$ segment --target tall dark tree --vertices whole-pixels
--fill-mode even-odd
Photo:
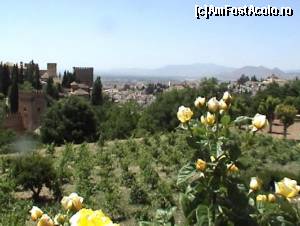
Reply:
[[[93,105],[100,105],[104,102],[103,101],[102,86],[101,77],[97,77],[97,78],[94,83],[93,86],[91,101]]]
[[[64,71],[64,73],[62,81],[62,87],[66,88],[70,88],[70,84],[75,81],[75,74],[68,71]]]
[[[27,82],[33,83],[35,69],[35,65],[36,65],[33,60],[31,62],[26,65],[26,69],[24,75],[24,80],[29,81]]]
[[[250,80],[249,77],[244,74],[241,75],[241,76],[237,81],[238,84],[242,85],[246,83],[246,82]]]
[[[37,65],[35,65],[34,70],[34,75],[32,83],[33,86],[36,90],[40,90],[42,87],[41,81],[40,81],[39,66]]]
[[[11,84],[10,71],[8,65],[2,65],[1,63],[1,70],[0,74],[1,72],[0,88],[1,88],[0,92],[4,94],[6,96],[7,96],[9,88],[9,87]]]
[[[49,77],[47,81],[46,90],[46,94],[55,99],[58,99],[58,91],[55,85],[54,86],[53,78],[51,77]]]
[[[1,61],[0,66],[0,95],[2,93],[3,95],[3,65]]]
[[[20,66],[18,79],[19,83],[23,84],[24,80],[24,69],[23,62],[20,62]]]
[[[18,68],[15,64],[12,71],[12,84],[9,91],[9,96],[10,110],[13,114],[14,113],[18,112],[18,98],[19,94],[18,93]]]

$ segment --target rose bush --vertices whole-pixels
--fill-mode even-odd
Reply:
[[[296,181],[286,178],[279,182],[275,182],[275,192],[263,191],[263,182],[260,178],[253,176],[250,181],[249,185],[244,184],[240,176],[239,166],[242,166],[238,159],[241,155],[240,145],[234,137],[235,135],[232,131],[232,124],[236,124],[240,120],[248,119],[248,117],[238,117],[237,121],[232,120],[228,112],[232,102],[232,98],[229,92],[225,92],[221,100],[213,96],[205,105],[205,97],[197,98],[194,103],[196,112],[192,112],[190,108],[186,107],[180,107],[177,115],[181,124],[180,128],[186,130],[190,135],[187,141],[190,146],[194,148],[195,152],[194,158],[180,170],[177,181],[177,185],[185,191],[180,194],[180,200],[181,207],[186,218],[186,225],[212,226],[223,225],[245,226],[266,225],[300,225],[300,220],[299,209],[295,204],[298,200],[300,188]],[[262,130],[268,126],[268,122],[265,115],[257,114],[252,119],[252,124],[248,126],[254,137],[256,132]],[[200,118],[191,118],[194,116],[199,115],[200,112]]]

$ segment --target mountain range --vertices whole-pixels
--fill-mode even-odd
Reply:
[[[284,71],[278,68],[269,68],[262,66],[247,66],[239,68],[229,67],[219,65],[215,64],[209,64],[195,63],[197,64],[181,65],[168,65],[160,68],[152,69],[132,68],[116,69],[105,71],[100,71],[100,73],[106,77],[111,76],[132,76],[136,77],[140,76],[145,77],[166,77],[180,79],[199,79],[205,77],[215,77],[221,81],[236,80],[243,74],[247,76],[252,76],[254,75],[258,78],[264,78],[274,74],[279,77],[284,78],[293,78],[300,75],[300,70],[290,71]]]

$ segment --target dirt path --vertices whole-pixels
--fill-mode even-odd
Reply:
[[[289,139],[296,140],[300,140],[300,121],[296,121],[295,123],[288,128],[288,132],[287,137]],[[275,120],[273,126],[273,131],[271,135],[274,137],[281,138],[283,138],[283,127],[282,123],[278,120]]]

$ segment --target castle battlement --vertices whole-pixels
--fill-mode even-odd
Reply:
[[[14,131],[20,132],[24,130],[23,122],[22,119],[22,115],[19,113],[8,113],[4,118],[3,123],[3,127],[9,129],[16,130]]]
[[[88,85],[90,88],[93,84],[93,80],[94,68],[92,67],[73,67],[74,73],[77,81],[84,84]]]
[[[19,93],[19,97],[20,99],[35,98],[43,98],[45,97],[45,93],[43,91],[37,90],[33,90],[35,91],[26,92],[28,91],[20,91]]]
[[[5,115],[5,120],[17,120],[21,118],[21,114],[19,112],[17,113],[9,113]]]
[[[78,70],[93,70],[93,67],[73,67],[74,71],[75,69]]]

